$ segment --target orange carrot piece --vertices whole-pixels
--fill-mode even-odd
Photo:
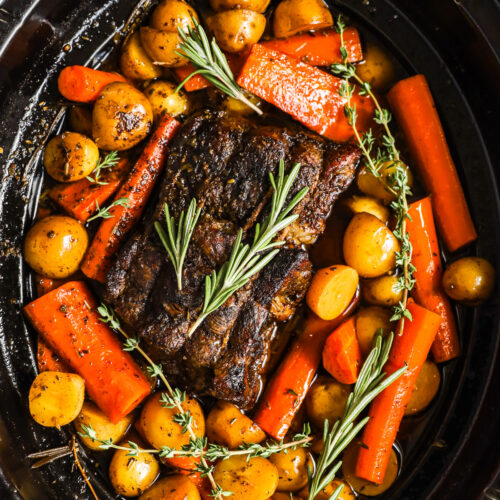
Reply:
[[[335,378],[340,382],[346,384],[351,384],[355,383],[358,377],[362,361],[361,353],[359,343],[357,339],[355,317],[351,317],[339,326],[330,334],[325,343],[322,356],[324,368]]]
[[[150,392],[150,385],[146,377],[128,353],[122,350],[122,344],[109,327],[100,320],[100,316],[96,311],[97,304],[85,282],[69,282],[28,304],[23,310],[34,327],[47,343],[71,369],[83,377],[88,394],[106,415],[115,423],[133,410]]]
[[[70,183],[60,183],[53,187],[49,192],[49,197],[70,215],[83,223],[97,210],[97,206],[102,207],[105,202],[116,192],[129,168],[130,162],[126,159],[121,159],[117,165],[111,169],[104,171],[102,177],[102,181],[108,184],[101,184],[93,183],[86,179],[82,179],[78,181]]]
[[[58,79],[58,85],[59,91],[67,100],[84,103],[90,103],[96,100],[102,89],[107,85],[114,82],[126,82],[125,78],[117,73],[113,73],[96,70],[83,66],[66,66],[60,73]]]
[[[267,48],[279,51],[313,66],[328,66],[335,63],[342,63],[342,57],[340,53],[341,43],[340,36],[334,29],[328,29],[315,32],[310,32],[303,34],[295,35],[285,39],[277,39],[261,42],[261,45]],[[343,36],[344,38],[344,45],[348,54],[348,62],[357,62],[363,60],[363,54],[358,32],[356,28],[350,27],[345,29]]]
[[[128,198],[128,206],[115,206],[110,209],[111,217],[102,221],[82,263],[81,269],[86,276],[101,282],[105,281],[113,256],[125,235],[139,219],[163,168],[168,145],[180,126],[180,122],[166,115],[159,124],[132,170],[113,199]]]
[[[409,401],[419,373],[426,359],[437,332],[441,323],[441,317],[411,301],[407,306],[412,316],[412,322],[406,318],[402,335],[396,335],[388,360],[383,370],[388,376],[407,364],[407,370],[387,388],[375,398],[370,407],[369,414],[370,419],[364,430],[362,440],[364,445],[360,448],[357,460],[355,475],[378,484],[382,484],[393,444],[407,405]]]
[[[426,197],[410,205],[409,212],[410,217],[406,224],[413,250],[412,261],[416,268],[414,273],[415,285],[411,293],[417,303],[441,316],[442,321],[432,347],[433,358],[437,362],[444,362],[459,356],[460,348],[456,324],[450,301],[442,289],[441,281],[442,275],[442,266],[432,209],[431,197]]]
[[[345,99],[338,94],[343,80],[278,51],[267,48],[260,44],[255,44],[237,80],[240,86],[287,113],[307,127],[328,138],[337,141],[346,141],[352,139],[353,133],[344,112]],[[374,107],[371,99],[356,92],[351,100],[351,105],[356,105],[357,117],[357,129],[361,133],[368,129],[372,119]]]
[[[37,297],[43,295],[60,286],[60,285],[64,283],[64,280],[50,278],[37,274],[35,276],[35,281],[37,293]]]
[[[438,228],[448,249],[454,251],[475,240],[477,236],[460,181],[448,147],[442,126],[436,110],[435,104],[426,80],[423,75],[417,75],[399,82],[389,91],[388,96],[389,102],[397,120],[406,138],[411,153],[419,170],[420,175],[425,187],[432,195],[432,202]]]
[[[42,336],[38,335],[37,344],[37,365],[39,372],[48,371],[69,372],[70,370],[67,364],[63,362],[51,348],[47,344],[44,340]]]

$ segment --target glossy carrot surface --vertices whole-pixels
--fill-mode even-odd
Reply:
[[[39,335],[37,341],[37,365],[39,372],[48,371],[70,372],[71,371],[67,364],[62,361],[59,357],[47,344],[44,340],[42,336]]]

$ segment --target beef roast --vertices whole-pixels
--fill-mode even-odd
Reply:
[[[163,365],[166,374],[178,383],[200,395],[210,395],[230,401],[245,409],[252,407],[258,396],[278,324],[289,319],[304,296],[311,277],[311,263],[305,246],[314,242],[324,229],[326,220],[334,202],[353,180],[360,151],[352,145],[338,145],[297,127],[263,124],[219,111],[205,111],[192,116],[184,124],[171,146],[163,180],[156,204],[121,249],[108,277],[105,297],[128,327],[144,339],[152,356]],[[279,236],[287,242],[270,264],[206,319],[190,338],[187,333],[202,306],[204,277],[222,265],[228,258],[238,229],[243,228],[245,238],[252,238],[254,225],[265,217],[272,192],[268,173],[276,173],[280,159],[284,159],[286,170],[299,161],[302,167],[289,195],[289,199],[305,185],[311,189],[294,211],[300,217]],[[164,203],[168,203],[171,213],[177,218],[193,197],[203,204],[203,211],[189,246],[184,266],[182,291],[178,291],[173,267],[153,227],[154,220],[164,221]]]

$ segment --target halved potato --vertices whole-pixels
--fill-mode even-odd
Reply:
[[[120,65],[121,71],[129,80],[148,80],[158,78],[162,75],[162,70],[160,66],[153,64],[153,62],[146,52],[141,42],[139,32],[136,31],[128,38],[122,48],[120,60]]]

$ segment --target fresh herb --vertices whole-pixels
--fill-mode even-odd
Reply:
[[[270,212],[262,224],[256,224],[254,238],[251,245],[242,243],[243,231],[239,229],[229,260],[225,262],[218,272],[214,270],[212,274],[205,277],[205,287],[203,307],[198,317],[189,330],[188,336],[192,335],[207,316],[219,308],[230,297],[271,261],[279,251],[279,247],[285,243],[284,241],[273,241],[276,235],[297,219],[298,215],[290,213],[306,194],[309,188],[305,187],[299,191],[285,209],[283,209],[287,196],[300,169],[300,164],[296,164],[286,176],[284,172],[284,162],[281,158],[279,165],[279,172],[277,182],[272,173],[270,173],[270,179],[273,190]]]
[[[196,199],[192,199],[186,214],[183,210],[179,219],[178,227],[176,228],[175,220],[170,214],[168,204],[165,202],[164,209],[166,221],[167,233],[160,223],[156,221],[154,226],[169,256],[176,273],[178,290],[182,291],[182,270],[188,246],[193,232],[201,212],[201,207],[196,210]]]
[[[92,172],[93,176],[87,176],[86,179],[91,182],[101,185],[106,185],[110,183],[101,180],[101,176],[102,170],[108,169],[114,167],[118,163],[120,159],[117,151],[111,151],[101,160],[99,160],[96,166]]]
[[[98,203],[96,200],[96,207],[97,213],[93,216],[86,220],[90,222],[98,218],[102,218],[106,219],[114,217],[114,216],[110,211],[113,207],[117,206],[121,206],[126,207],[129,205],[129,198],[121,198],[116,200],[107,207],[103,208],[100,208]]]
[[[194,28],[190,26],[188,35],[178,26],[178,33],[182,40],[180,48],[176,53],[191,62],[196,69],[185,79],[181,82],[177,88],[178,91],[189,79],[198,74],[202,75],[220,91],[234,98],[239,100],[261,115],[262,111],[249,100],[247,98],[242,88],[237,84],[234,76],[228,64],[226,57],[217,44],[214,37],[210,43],[204,28],[193,17]]]
[[[338,458],[342,452],[361,430],[369,420],[368,415],[355,425],[355,421],[361,413],[371,402],[376,396],[403,374],[407,367],[405,366],[396,371],[389,376],[382,372],[389,355],[393,340],[392,332],[384,338],[380,332],[376,336],[374,346],[363,365],[353,390],[348,398],[342,417],[334,423],[330,430],[328,420],[325,420],[323,435],[323,450],[318,460],[316,470],[310,479],[308,500],[313,500],[334,478],[342,463]],[[330,498],[330,500],[336,500],[343,488],[338,488]]]

